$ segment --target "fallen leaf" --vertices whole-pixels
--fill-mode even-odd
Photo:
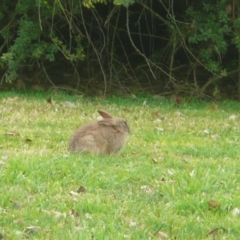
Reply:
[[[144,185],[140,187],[141,190],[147,193],[151,193],[152,191],[152,186],[148,185]]]
[[[13,223],[16,224],[24,224],[25,223],[24,220],[19,218],[19,219],[14,220]]]
[[[75,217],[79,217],[81,215],[79,213],[72,209],[70,214]]]
[[[158,160],[157,159],[153,157],[152,160],[153,163],[156,164],[158,163]]]
[[[86,192],[86,188],[84,186],[80,186],[77,191],[77,193],[85,193]]]
[[[48,103],[52,105],[53,105],[53,101],[51,97],[49,97],[48,99],[47,97],[47,101],[46,99],[47,103]]]
[[[22,203],[19,201],[12,201],[11,199],[10,203],[11,202],[14,208],[20,209],[22,207]]]
[[[216,228],[215,228],[209,232],[208,232],[206,236],[210,236],[214,237],[221,231],[225,232],[228,231],[224,228],[220,227],[221,228],[218,227]]]
[[[195,175],[195,170],[192,170],[189,175],[192,177],[196,176]]]
[[[160,132],[164,132],[164,128],[155,127],[155,129],[156,129]]]
[[[218,105],[215,103],[211,104],[213,105],[208,106],[208,110],[210,110],[214,111],[218,110]]]
[[[42,209],[41,211],[50,215],[53,215],[57,218],[64,217],[64,218],[68,215],[65,213],[63,213],[52,210],[48,211],[49,210],[44,210]]]
[[[167,171],[169,175],[174,175],[175,173],[176,172],[172,169],[168,169]]]
[[[92,215],[90,213],[86,213],[85,216],[87,219],[92,219]]]
[[[41,228],[37,226],[30,226],[26,228],[25,229],[24,231],[28,233],[34,233],[38,232]]]
[[[178,104],[178,105],[182,103],[182,98],[181,97],[177,95],[176,98],[176,104]]]
[[[73,103],[69,101],[64,101],[66,102],[62,102],[61,105],[65,107],[74,108],[76,108],[76,105]]]
[[[78,196],[79,194],[79,193],[74,191],[70,191],[69,194],[69,195],[74,196]]]
[[[205,129],[203,132],[206,134],[210,134],[210,130],[209,129]]]
[[[208,203],[209,207],[212,208],[220,208],[221,206],[221,204],[215,200],[209,200]]]
[[[235,115],[231,115],[229,118],[229,120],[233,120],[233,121],[237,119],[239,117]]]
[[[238,208],[234,208],[232,212],[233,217],[234,216],[236,216],[240,215],[240,209]]]
[[[6,132],[5,135],[14,136],[20,136],[19,132],[15,131],[8,131],[10,132]]]
[[[214,134],[210,136],[212,137],[210,138],[215,139],[219,138],[219,135],[218,134]]]
[[[157,237],[155,238],[162,239],[166,239],[170,237],[165,233],[161,231],[159,231],[155,236]]]
[[[159,116],[159,112],[155,111],[150,114],[154,117],[158,117]]]
[[[134,227],[138,224],[136,222],[132,221],[130,221],[129,226],[130,227]]]

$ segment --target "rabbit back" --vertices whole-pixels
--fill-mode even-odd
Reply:
[[[116,153],[120,151],[124,145],[126,137],[129,132],[129,126],[125,131],[126,126],[121,127],[121,123],[124,119],[117,118],[113,118],[108,120],[101,120],[98,122],[89,123],[82,126],[78,128],[71,138],[69,142],[68,150],[75,153],[80,152],[88,152],[96,154],[108,154],[108,155]]]

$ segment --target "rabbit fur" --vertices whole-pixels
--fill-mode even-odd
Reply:
[[[104,154],[109,155],[114,154],[120,151],[123,147],[125,143],[127,136],[130,132],[129,126],[126,120],[122,118],[113,117],[108,113],[101,110],[97,110],[102,117],[102,119],[98,121],[85,124],[79,127],[70,139],[68,147],[68,151],[75,153],[81,152],[85,152],[96,154]]]

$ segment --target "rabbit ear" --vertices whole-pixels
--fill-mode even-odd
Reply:
[[[104,119],[107,118],[112,118],[112,116],[108,113],[104,111],[100,110],[98,110],[98,112]]]

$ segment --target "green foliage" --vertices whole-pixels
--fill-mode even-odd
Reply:
[[[240,16],[236,21],[235,19],[234,26],[235,31],[234,34],[233,43],[236,45],[240,52]]]
[[[34,48],[33,42],[36,41],[39,35],[40,31],[39,25],[35,22],[34,22],[27,18],[22,18],[19,22],[19,26],[16,39],[15,37],[15,43],[10,47],[8,52],[2,55],[1,59],[2,61],[1,63],[7,65],[9,70],[8,71],[6,76],[6,80],[10,81],[14,80],[17,76],[17,70],[19,66],[24,60],[29,59],[31,58],[32,48]]]
[[[217,1],[216,5],[211,3],[204,3],[197,8],[195,8],[192,6],[189,7],[186,12],[187,16],[191,18],[194,23],[192,27],[192,31],[188,39],[189,42],[193,44],[199,48],[199,52],[200,58],[207,67],[207,68],[216,73],[219,73],[221,69],[221,55],[225,54],[229,43],[227,41],[225,37],[231,33],[231,29],[229,26],[229,18],[225,10],[225,6],[223,1]]]
[[[36,2],[30,0],[26,1],[21,1],[17,3],[14,9],[12,9],[12,5],[9,1],[5,1],[2,8],[5,10],[0,17],[6,19],[8,16],[8,12],[14,11],[11,17],[11,21],[7,24],[3,22],[1,26],[2,30],[0,34],[4,41],[4,45],[1,49],[0,67],[8,69],[7,70],[4,76],[6,81],[11,82],[17,78],[20,68],[26,64],[30,64],[33,66],[39,62],[56,61],[56,55],[62,53],[66,60],[72,62],[85,59],[83,58],[85,57],[81,43],[81,38],[79,34],[72,36],[73,29],[71,25],[65,28],[73,41],[71,48],[68,41],[66,41],[67,36],[58,30],[53,21],[56,18],[61,17],[62,13],[64,15],[67,7],[59,1],[53,5],[51,2],[45,1],[36,3]],[[59,26],[66,25],[66,20],[63,17],[62,21],[58,22]],[[75,8],[79,10],[74,13],[80,15],[79,8]]]
[[[128,7],[134,3],[136,1],[132,0],[114,0],[114,4],[117,5],[122,5],[126,7]]]

